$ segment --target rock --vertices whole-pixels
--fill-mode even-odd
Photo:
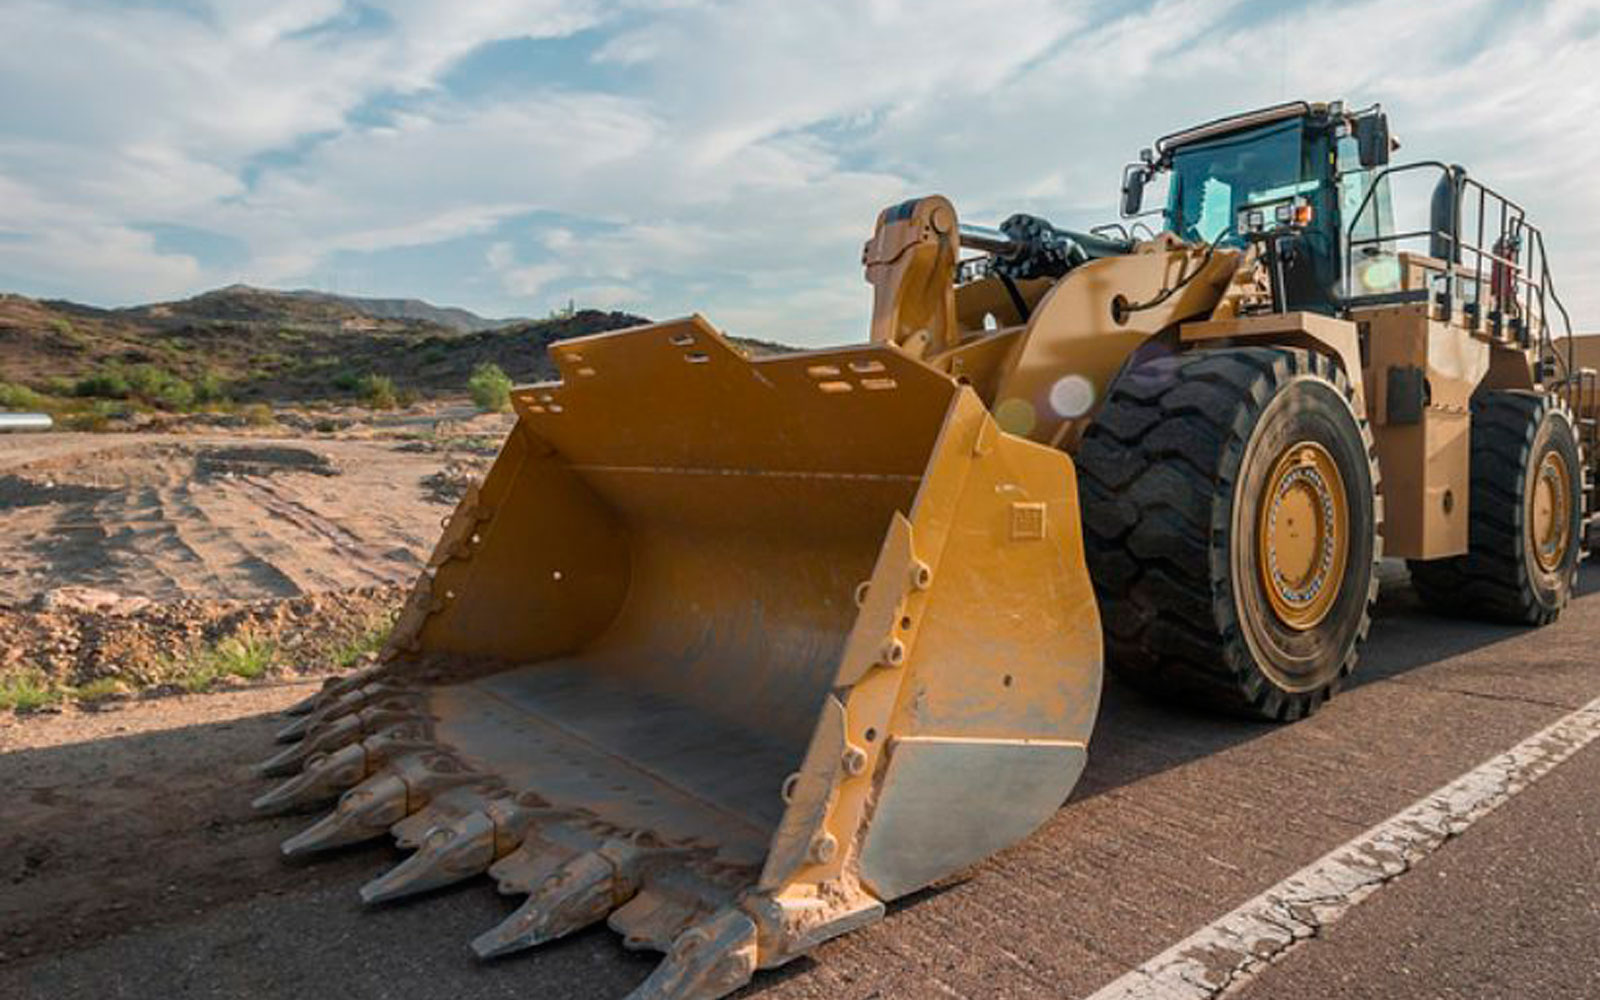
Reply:
[[[81,586],[66,586],[42,592],[32,602],[33,609],[43,611],[61,611],[85,613],[103,613],[120,615],[132,613],[150,605],[152,601],[143,597],[127,597],[108,590]]]

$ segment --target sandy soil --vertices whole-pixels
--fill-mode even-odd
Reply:
[[[245,599],[275,597],[409,581],[425,559],[450,500],[424,481],[441,471],[442,455],[402,441],[305,440],[215,436],[185,438],[151,435],[47,435],[0,439],[0,601],[22,602],[45,590],[68,585],[92,586],[160,601],[189,597]]]
[[[437,538],[442,520],[468,486],[486,471],[513,418],[482,413],[459,403],[433,402],[399,412],[277,410],[278,428],[218,428],[207,415],[185,415],[162,433],[0,435],[0,629],[12,640],[0,646],[0,683],[43,682],[75,689],[104,678],[141,692],[184,680],[195,657],[236,635],[271,645],[278,676],[346,665],[393,616]]]
[[[444,510],[421,486],[422,479],[439,468],[437,455],[399,452],[392,443],[193,440],[130,435],[132,439],[77,436],[42,459],[9,450],[0,456],[0,509],[5,509],[5,530],[0,536],[0,600],[20,601],[57,586],[92,586],[157,600],[185,597],[276,597],[404,581],[416,573]]]

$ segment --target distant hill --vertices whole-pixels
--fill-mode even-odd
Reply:
[[[288,402],[354,398],[370,376],[387,377],[400,392],[432,397],[464,394],[473,369],[492,361],[519,383],[555,377],[546,349],[555,341],[650,322],[630,313],[581,310],[541,320],[491,321],[465,310],[437,307],[415,300],[360,299],[312,292],[288,292],[234,285],[180,301],[113,309],[0,293],[0,409],[64,410],[130,398],[170,409],[221,397],[238,402]],[[734,338],[757,355],[789,350],[781,344]],[[456,326],[434,317],[440,313],[457,321]],[[464,331],[465,322],[489,327]]]
[[[463,308],[438,306],[419,299],[390,299],[344,296],[312,290],[276,290],[236,284],[178,301],[141,306],[115,311],[158,321],[192,319],[246,322],[336,324],[344,328],[377,329],[389,323],[420,323],[464,333],[506,326],[526,320],[491,320]]]
[[[115,387],[136,376],[148,384],[162,384],[166,376],[198,386],[205,384],[239,402],[332,399],[356,395],[361,379],[374,375],[392,378],[397,388],[425,396],[462,395],[474,366],[493,361],[517,381],[532,381],[554,375],[545,348],[555,340],[647,323],[647,319],[626,313],[583,310],[544,320],[527,320],[471,332],[426,318],[376,315],[369,300],[231,286],[181,301],[109,310],[63,301],[43,301],[0,292],[0,391],[9,386],[56,397],[116,395]],[[33,407],[0,400],[0,409]]]
[[[525,322],[527,318],[487,319],[465,308],[449,306],[437,306],[419,299],[373,298],[342,296],[311,290],[295,290],[284,293],[310,301],[329,301],[346,304],[368,315],[378,318],[425,321],[467,332],[498,328]]]

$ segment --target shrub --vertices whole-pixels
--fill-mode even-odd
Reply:
[[[24,385],[7,382],[0,382],[0,409],[35,411],[46,409],[49,403],[41,394]]]
[[[395,385],[392,379],[384,375],[369,374],[360,381],[358,391],[363,400],[374,409],[395,409],[398,403]]]
[[[493,362],[485,362],[477,367],[469,378],[468,385],[474,403],[482,410],[492,412],[505,412],[511,408],[510,392],[513,384],[509,376]]]
[[[387,639],[392,627],[391,623],[386,619],[352,638],[334,650],[332,656],[334,665],[341,670],[348,669],[358,664],[369,654],[379,652]]]
[[[181,410],[189,408],[196,402],[197,396],[194,386],[178,375],[152,364],[140,364],[128,369],[114,362],[106,365],[96,372],[81,379],[73,387],[73,394],[82,397],[119,400],[134,399],[168,410]]]
[[[118,366],[111,365],[103,368],[97,373],[80,379],[74,386],[74,394],[81,397],[89,397],[115,399],[127,399],[132,391],[127,378]]]
[[[276,644],[249,634],[239,634],[223,640],[214,647],[211,657],[218,674],[256,680],[264,675],[272,665],[277,655]]]
[[[222,403],[228,400],[223,381],[219,375],[213,371],[207,370],[193,384],[195,402],[202,404]]]
[[[113,677],[101,677],[73,689],[73,696],[80,701],[98,701],[119,696],[128,693],[128,686],[123,682]]]
[[[61,701],[65,694],[42,674],[35,671],[29,671],[0,678],[0,709],[13,709],[20,712],[34,711]]]
[[[169,674],[178,685],[190,692],[198,692],[206,690],[219,680],[229,677],[256,679],[266,674],[277,658],[278,650],[274,643],[247,633],[239,633],[224,639],[209,648],[198,649],[170,665]]]
[[[247,424],[251,426],[262,427],[273,425],[276,421],[275,415],[269,405],[262,403],[253,403],[242,408],[240,412]]]
[[[356,391],[362,382],[362,377],[353,371],[347,370],[340,373],[333,378],[332,383],[335,388],[342,391]]]
[[[129,372],[127,381],[132,394],[152,404],[168,410],[182,410],[191,407],[195,401],[195,392],[190,383],[175,374],[155,366],[146,364],[137,366]]]
[[[62,318],[53,318],[48,323],[57,335],[59,340],[76,350],[81,351],[88,347],[88,341],[73,325],[69,320]]]

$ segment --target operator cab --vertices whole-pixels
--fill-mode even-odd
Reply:
[[[1237,247],[1256,241],[1266,242],[1270,265],[1279,269],[1280,308],[1334,314],[1341,310],[1347,243],[1394,231],[1387,182],[1381,178],[1369,199],[1368,186],[1387,161],[1391,146],[1385,117],[1377,105],[1362,112],[1348,113],[1341,104],[1294,102],[1218,120],[1164,137],[1124,173],[1123,216],[1161,215],[1162,228],[1188,241]],[[1159,211],[1141,212],[1144,187],[1161,173],[1169,176],[1166,203]],[[1378,244],[1367,244],[1372,253],[1382,252]]]

